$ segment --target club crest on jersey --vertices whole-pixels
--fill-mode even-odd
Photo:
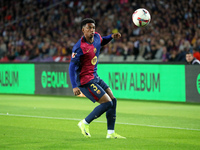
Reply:
[[[101,94],[101,91],[99,90],[97,90],[97,94]]]
[[[94,53],[98,52],[97,51],[96,47],[95,49],[94,47]]]
[[[97,61],[97,56],[95,56],[91,61],[92,66],[93,65],[96,65]]]
[[[75,55],[78,54],[73,52],[72,54],[72,58],[75,58]]]

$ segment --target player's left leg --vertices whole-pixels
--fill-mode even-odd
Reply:
[[[117,100],[113,95],[113,94],[110,88],[108,88],[105,90],[106,92],[110,97],[112,99],[113,105],[110,109],[106,112],[107,124],[108,133],[110,134],[114,133],[115,124],[116,118],[116,114]]]
[[[107,138],[126,138],[124,137],[123,137],[115,133],[115,128],[116,114],[117,100],[114,96],[111,90],[107,84],[101,79],[99,78],[98,84],[102,87],[111,99],[113,103],[113,106],[109,109],[108,109],[106,113],[107,123]]]
[[[115,133],[115,129],[114,131],[115,127],[116,115],[117,99],[114,97],[112,92],[110,88],[108,88],[105,90],[106,92],[110,97],[112,99],[113,105],[106,113],[107,123],[107,134],[106,138],[125,138],[125,137],[118,135],[120,134]]]

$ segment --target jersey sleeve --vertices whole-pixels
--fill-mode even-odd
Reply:
[[[70,80],[72,85],[72,89],[73,88],[77,87],[77,85],[75,77],[75,66],[76,66],[74,62],[70,62],[69,67],[69,72]]]
[[[80,61],[80,56],[83,55],[82,49],[79,47],[81,46],[76,44],[73,48],[72,51],[71,61],[75,63],[79,63]]]
[[[102,43],[102,39],[101,35],[97,32],[95,32],[99,37],[100,39],[101,44]]]
[[[75,77],[76,73],[75,72],[78,67],[80,63],[80,56],[83,55],[82,51],[79,45],[77,44],[73,47],[72,52],[71,61],[69,67],[69,74],[71,83],[73,88],[77,87],[76,79]]]
[[[96,34],[98,34],[100,38],[101,42],[101,46],[103,46],[110,42],[113,38],[112,39],[112,34],[111,34],[107,36],[101,37],[101,35],[100,34],[96,32]]]
[[[102,46],[108,44],[112,39],[112,34],[110,34],[110,35],[102,37],[101,47]]]

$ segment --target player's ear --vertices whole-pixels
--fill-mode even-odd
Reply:
[[[82,27],[82,31],[84,34],[84,27]]]

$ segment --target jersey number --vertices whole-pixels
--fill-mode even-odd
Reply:
[[[92,87],[93,87],[94,91],[97,91],[98,90],[97,86],[96,86],[93,84],[89,85]]]

